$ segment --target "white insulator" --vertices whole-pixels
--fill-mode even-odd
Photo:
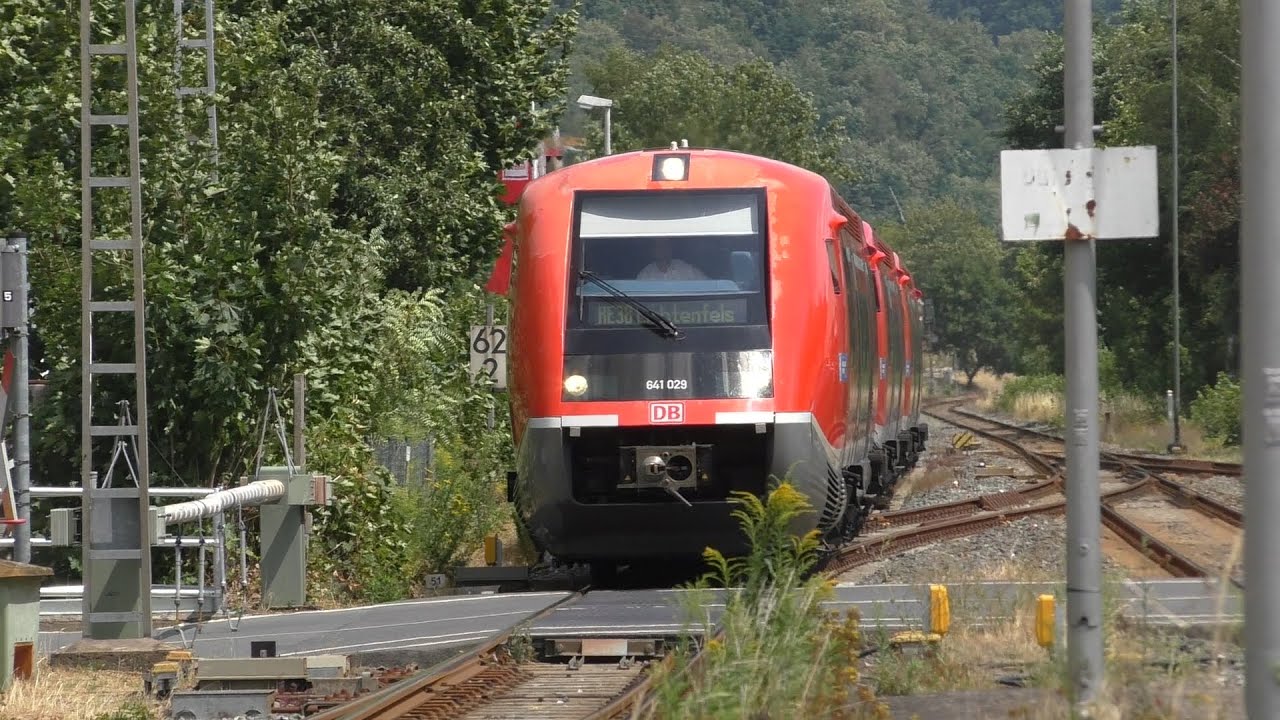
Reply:
[[[165,525],[175,524],[211,517],[235,505],[255,505],[281,498],[287,489],[282,481],[273,479],[256,481],[237,487],[212,493],[201,499],[162,506]]]

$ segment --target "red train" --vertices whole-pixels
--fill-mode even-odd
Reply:
[[[921,349],[922,297],[898,257],[818,174],[771,159],[718,150],[674,148],[610,156],[556,170],[530,183],[521,195],[517,220],[507,230],[515,258],[508,291],[512,300],[508,378],[517,469],[508,475],[508,493],[523,529],[542,553],[607,571],[619,564],[698,557],[707,545],[732,553],[746,549],[726,498],[732,490],[764,494],[770,477],[789,478],[816,508],[792,529],[819,529],[831,546],[856,534],[867,505],[886,498],[898,476],[914,463],[928,436],[912,371]]]

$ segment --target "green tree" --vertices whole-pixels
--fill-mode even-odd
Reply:
[[[618,47],[587,71],[594,90],[615,100],[613,143],[618,150],[662,146],[674,140],[687,139],[695,146],[723,148],[761,155],[796,164],[835,179],[847,178],[849,168],[840,161],[842,146],[847,140],[836,123],[822,124],[810,98],[765,61],[756,60],[734,66],[720,66],[695,53],[665,47],[651,57]]]
[[[860,0],[732,0],[649,0],[642,2],[583,0],[584,33],[578,45],[595,57],[620,44],[649,58],[666,44],[721,65],[733,66],[756,59],[771,63],[800,90],[811,95],[821,123],[839,122],[850,142],[844,143],[839,162],[849,168],[839,190],[862,214],[875,220],[899,217],[899,204],[953,196],[973,206],[987,219],[994,219],[998,206],[998,190],[994,178],[1005,104],[1022,93],[1030,77],[1027,68],[1044,38],[1042,31],[1020,30],[996,37],[976,19],[954,20],[932,11],[929,0],[907,0],[891,3]],[[573,109],[566,118],[565,129],[594,136],[599,121]],[[588,62],[576,67],[572,91],[590,91]]]
[[[530,156],[560,108],[568,66],[566,60],[577,16],[572,8],[549,17],[550,0],[488,0],[472,3],[444,3],[431,0],[392,2],[385,0],[238,0],[229,4],[230,13],[252,16],[269,10],[280,13],[282,42],[294,52],[316,52],[327,69],[317,91],[317,114],[335,134],[335,148],[348,158],[335,185],[331,205],[342,226],[381,234],[387,242],[389,284],[407,290],[447,285],[457,277],[472,278],[485,269],[501,243],[501,226],[509,217],[499,201],[497,171]]]
[[[948,17],[978,20],[990,29],[993,35],[999,36],[1024,29],[1059,30],[1062,26],[1062,3],[1046,3],[1041,0],[985,0],[979,3],[972,0],[932,0],[932,5],[936,11]],[[1094,16],[1104,20],[1118,12],[1122,4],[1121,0],[1098,0],[1092,3]]]
[[[472,281],[500,243],[497,170],[530,153],[549,110],[531,111],[530,104],[560,97],[573,13],[547,19],[545,2],[463,4],[321,0],[278,2],[245,0],[218,7],[220,150],[217,183],[211,182],[208,148],[185,137],[203,121],[202,100],[188,97],[180,111],[175,92],[173,19],[167,6],[141,4],[138,29],[144,236],[146,250],[149,395],[153,481],[217,484],[244,472],[256,448],[258,420],[267,387],[285,388],[296,371],[308,376],[309,465],[338,479],[338,504],[319,512],[317,566],[349,588],[387,597],[405,589],[413,573],[408,511],[392,502],[393,491],[363,442],[367,433],[427,421],[389,401],[397,392],[421,404],[447,398],[454,409],[444,447],[479,429],[492,398],[478,394],[465,377],[464,327],[481,295]],[[34,365],[49,372],[49,397],[37,418],[39,474],[55,482],[75,477],[80,410],[79,153],[79,3],[18,0],[0,12],[0,223],[31,231],[33,297],[42,349]],[[457,480],[492,490],[500,442],[471,443],[458,466]],[[131,325],[102,318],[96,326],[95,359],[120,362],[131,351]],[[105,62],[95,66],[97,112],[123,112],[122,72]],[[95,236],[128,234],[124,196],[101,193],[95,208]],[[120,174],[126,157],[122,134],[104,133],[95,144],[95,174]],[[129,287],[129,258],[100,261],[93,281],[101,299]],[[430,358],[403,354],[406,328],[429,329]],[[95,0],[94,17],[103,28],[122,28],[122,4]],[[94,409],[109,423],[108,390],[119,396],[129,388],[100,383]],[[446,286],[448,304],[432,293],[387,293],[388,286]],[[367,579],[380,570],[394,579],[376,588]],[[447,426],[437,414],[418,434]],[[401,387],[385,388],[387,367]]]
[[[1237,0],[1186,0],[1180,4],[1180,233],[1183,401],[1236,362],[1234,338],[1238,324],[1238,32]],[[1097,120],[1104,126],[1099,145],[1156,144],[1160,161],[1161,237],[1153,243],[1098,243],[1099,340],[1114,351],[1118,373],[1125,383],[1155,394],[1170,386],[1172,371],[1171,213],[1167,186],[1171,173],[1171,51],[1167,3],[1145,0],[1128,4],[1119,24],[1100,27],[1093,57],[1097,79]],[[1056,37],[1035,63],[1036,86],[1006,109],[1006,137],[1014,147],[1056,147],[1061,141],[1052,128],[1059,123],[1062,104],[1062,42]],[[1061,356],[1061,313],[1061,248],[1037,247],[1021,250],[1018,264],[1020,295],[1028,300],[1018,318],[1023,335],[1042,339],[1051,356]]]
[[[1009,369],[1014,341],[1008,330],[1013,313],[1014,294],[1006,272],[1007,259],[993,227],[983,222],[978,213],[954,201],[945,200],[931,205],[912,204],[906,209],[907,224],[883,224],[879,229],[886,241],[898,251],[927,298],[932,299],[937,348],[955,353],[970,385],[979,370],[989,368],[998,372]]]

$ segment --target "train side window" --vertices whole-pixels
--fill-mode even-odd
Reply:
[[[838,268],[838,257],[834,239],[828,238],[826,241],[827,254],[833,289],[838,296],[841,293],[840,280]]]

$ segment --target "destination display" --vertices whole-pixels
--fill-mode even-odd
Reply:
[[[748,298],[743,298],[717,300],[706,299],[644,302],[646,306],[661,314],[677,325],[738,325],[748,322]],[[628,327],[644,325],[649,322],[644,316],[629,306],[604,300],[592,300],[588,303],[586,315],[588,325],[596,327]]]
[[[772,351],[766,349],[720,352],[685,352],[673,351],[646,353],[565,355],[562,402],[602,401],[717,399],[753,399],[773,397],[773,374]]]

